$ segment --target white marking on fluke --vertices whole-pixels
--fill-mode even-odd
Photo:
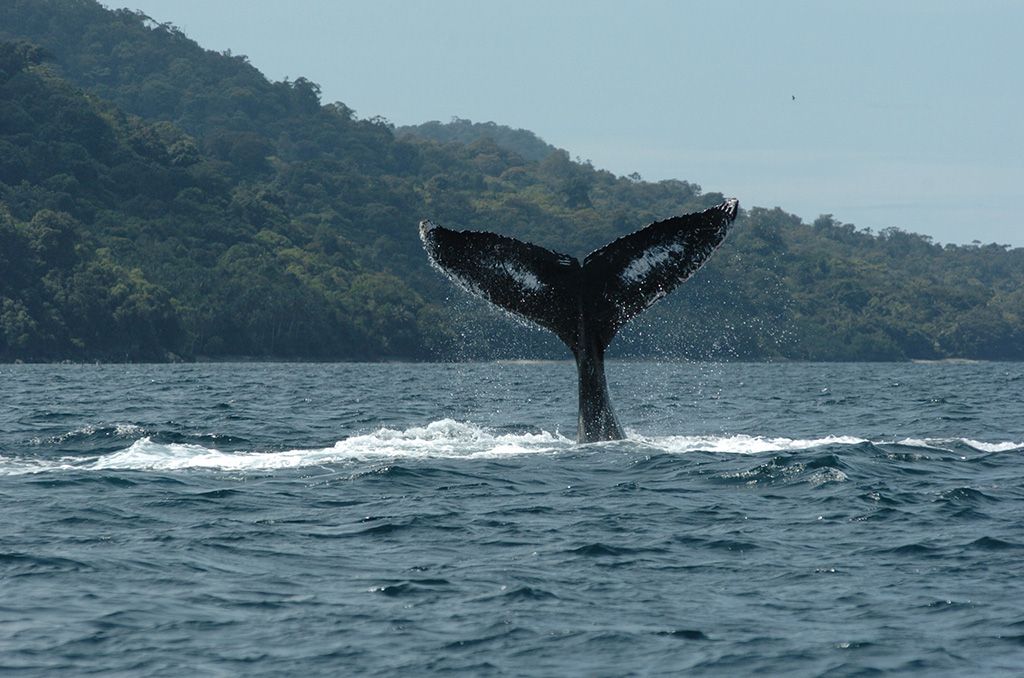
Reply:
[[[534,273],[524,268],[512,265],[504,264],[503,267],[506,273],[510,276],[523,288],[530,291],[537,292],[544,290],[546,286],[540,280]]]
[[[650,248],[641,256],[634,260],[621,271],[620,278],[627,283],[635,283],[647,276],[653,269],[666,263],[671,259],[682,255],[685,251],[685,247],[679,243],[667,246]]]

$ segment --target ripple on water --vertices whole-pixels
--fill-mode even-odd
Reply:
[[[3,664],[30,674],[285,674],[420,675],[704,675],[870,674],[1013,675],[1024,641],[1017,562],[1024,546],[1015,521],[1024,504],[1019,478],[1024,396],[1016,365],[658,365],[609,363],[623,421],[637,426],[623,442],[576,446],[570,365],[423,365],[43,366],[5,371],[0,416],[0,567]]]

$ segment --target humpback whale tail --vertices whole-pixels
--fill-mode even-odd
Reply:
[[[581,264],[576,258],[494,233],[450,230],[424,219],[418,229],[430,261],[463,288],[524,319],[555,333],[573,351],[579,376],[578,442],[622,439],[624,435],[611,407],[604,372],[604,351],[624,324],[659,300],[697,271],[720,245],[737,214],[738,200],[730,199],[704,211],[655,222],[638,231],[618,239],[587,255]]]

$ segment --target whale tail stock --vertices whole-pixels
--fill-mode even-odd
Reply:
[[[573,351],[579,375],[579,443],[624,438],[609,401],[604,371],[604,351],[623,324],[650,307],[697,271],[720,245],[737,214],[738,200],[730,199],[704,211],[655,222],[638,231],[622,237],[587,255],[581,264],[576,258],[494,233],[450,230],[426,220],[419,223],[420,235],[430,261],[463,288],[520,317],[553,332]]]

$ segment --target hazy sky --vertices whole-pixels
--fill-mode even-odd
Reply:
[[[460,117],[529,129],[550,143],[617,175],[639,172],[646,180],[680,178],[740,199],[742,206],[780,207],[809,221],[824,213],[874,231],[891,226],[930,235],[940,242],[966,243],[976,240],[1024,247],[1024,74],[1024,3],[1017,0],[726,1],[620,0],[400,0],[119,0],[159,21],[171,21],[206,48],[243,54],[272,80],[303,76],[321,84],[323,102],[343,101],[362,117],[380,115],[399,125]]]

